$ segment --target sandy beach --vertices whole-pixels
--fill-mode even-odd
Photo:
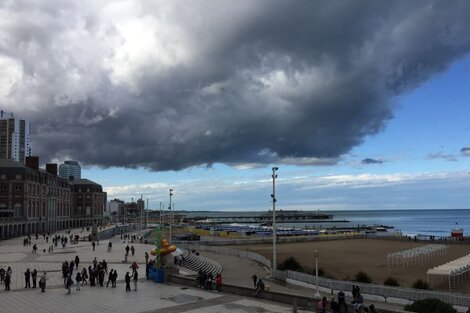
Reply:
[[[388,277],[395,277],[401,286],[410,287],[418,278],[425,279],[427,270],[470,253],[470,245],[464,245],[454,244],[450,245],[445,256],[438,257],[430,260],[423,265],[414,265],[404,268],[398,265],[388,268],[387,263],[387,254],[423,245],[429,244],[429,242],[418,242],[398,240],[378,239],[353,239],[351,240],[337,240],[281,244],[277,245],[277,258],[279,263],[292,255],[308,272],[314,270],[314,262],[313,251],[318,250],[320,255],[319,260],[319,267],[329,275],[337,279],[352,280],[357,272],[361,270],[367,273],[375,283],[381,283]],[[256,252],[270,259],[272,255],[272,245],[252,245],[243,249]],[[456,289],[461,292],[470,292],[470,281]],[[446,286],[433,286],[433,289],[445,289]]]

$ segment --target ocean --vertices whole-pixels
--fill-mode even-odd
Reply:
[[[394,226],[394,230],[398,230],[407,235],[433,235],[437,237],[445,237],[450,236],[451,229],[457,226],[464,229],[464,236],[466,231],[470,233],[470,209],[446,209],[444,210],[383,210],[361,211],[340,211],[330,212],[334,215],[334,219],[344,219],[349,220],[351,224],[355,225],[360,224],[381,224],[389,226]]]
[[[278,224],[279,227],[291,227],[302,228],[306,226],[322,228],[335,226],[338,227],[344,226],[349,227],[360,225],[382,225],[393,226],[395,231],[400,231],[405,235],[423,235],[427,236],[432,235],[438,237],[445,237],[450,236],[451,229],[457,226],[464,229],[464,235],[470,234],[470,209],[446,209],[442,210],[366,210],[322,211],[319,212],[333,215],[333,220],[339,223],[323,223],[305,224],[301,223],[283,224]],[[253,216],[262,212],[193,212],[186,212],[192,215],[219,216],[236,215]],[[345,220],[350,221],[346,223],[340,222]]]

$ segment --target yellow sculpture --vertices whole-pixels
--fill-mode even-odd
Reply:
[[[170,244],[167,239],[162,239],[161,244],[162,248],[160,250],[160,255],[164,255],[176,251],[176,246]],[[157,252],[157,249],[155,248],[150,251],[151,255],[156,256]]]

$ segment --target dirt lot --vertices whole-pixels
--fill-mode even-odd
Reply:
[[[318,250],[320,255],[319,260],[319,268],[323,269],[328,275],[337,279],[352,280],[357,272],[361,270],[367,273],[375,283],[381,283],[388,277],[395,277],[401,286],[411,286],[418,278],[425,279],[427,270],[470,253],[470,245],[449,245],[446,255],[429,260],[423,265],[415,265],[404,268],[401,266],[387,267],[387,254],[423,245],[429,244],[429,242],[411,242],[398,240],[376,239],[353,239],[351,240],[336,240],[316,242],[277,244],[277,258],[279,263],[292,255],[306,270],[313,270],[315,262],[313,251]],[[272,255],[272,245],[252,245],[244,248],[258,253],[270,259]],[[470,292],[470,281],[457,289],[462,292]],[[445,288],[444,286],[432,286],[436,289]]]

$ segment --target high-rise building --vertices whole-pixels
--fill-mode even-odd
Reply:
[[[59,166],[59,176],[66,179],[69,179],[73,177],[73,179],[81,179],[81,167],[77,161],[74,161],[68,160]]]
[[[30,128],[29,121],[21,119],[15,117],[13,113],[6,114],[6,113],[0,110],[0,159],[8,159],[20,162],[24,164],[27,157],[31,155],[30,140],[30,134],[29,132]]]

